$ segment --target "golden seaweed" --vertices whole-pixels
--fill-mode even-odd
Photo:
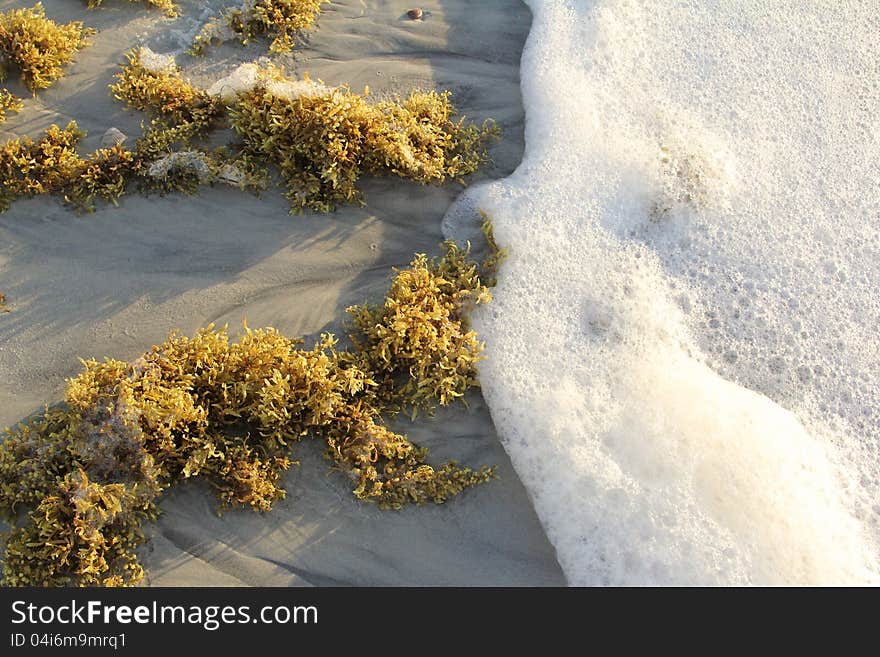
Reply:
[[[63,76],[63,67],[70,63],[79,50],[89,45],[88,38],[96,32],[91,28],[85,27],[79,20],[62,25],[46,17],[42,4],[38,3],[31,8],[13,9],[0,15],[0,81],[5,79],[11,66],[17,69],[23,82],[32,92],[49,87],[55,81]]]
[[[210,46],[223,41],[227,35],[237,37],[244,46],[254,38],[266,36],[272,39],[269,49],[272,53],[278,54],[287,53],[293,49],[300,35],[312,28],[325,0],[251,0],[240,7],[224,11],[220,17],[209,20],[195,38],[190,51],[194,56],[203,55]]]
[[[151,118],[158,119],[169,126],[191,125],[195,134],[204,134],[222,117],[224,110],[221,102],[182,78],[179,68],[171,62],[156,70],[148,68],[142,60],[143,52],[140,48],[126,53],[127,63],[116,77],[117,82],[109,87],[114,98],[125,102],[129,107],[146,112]]]
[[[15,199],[47,194],[61,195],[69,203],[79,210],[86,211],[93,209],[96,197],[115,204],[124,191],[125,183],[134,165],[134,155],[120,146],[97,150],[86,158],[79,157],[76,146],[85,135],[72,120],[66,127],[51,126],[40,139],[34,141],[27,137],[12,140],[0,146],[0,211],[5,211]]]
[[[111,87],[112,95],[151,117],[143,135],[131,151],[117,145],[80,158],[75,149],[83,134],[52,126],[39,141],[24,137],[0,145],[0,171],[7,174],[0,182],[0,212],[5,211],[16,198],[59,193],[76,211],[93,211],[97,198],[115,205],[133,179],[144,193],[197,192],[201,186],[222,183],[257,193],[266,187],[271,167],[279,170],[286,185],[292,213],[307,211],[328,212],[345,203],[364,204],[357,182],[362,175],[394,175],[426,184],[459,181],[489,161],[487,146],[499,133],[491,120],[478,127],[459,118],[448,93],[412,91],[406,99],[394,98],[369,103],[368,92],[356,94],[344,87],[330,88],[307,79],[292,80],[272,66],[259,70],[255,87],[240,91],[225,101],[187,81],[173,62],[145,61],[143,49],[129,51],[126,64]],[[228,121],[242,140],[218,149],[207,151],[198,145],[214,130]]]
[[[133,180],[142,193],[166,194],[172,192],[195,193],[201,185],[223,183],[254,192],[265,188],[266,172],[246,154],[219,149],[209,152],[191,150],[188,145],[200,128],[188,123],[170,129],[160,122],[151,124],[131,151],[120,144],[96,150],[85,157],[79,155],[77,145],[85,135],[73,121],[63,128],[53,125],[36,141],[28,137],[14,139],[0,145],[0,212],[5,212],[16,199],[44,195],[60,195],[66,204],[81,213],[94,211],[98,199],[116,206]]]
[[[8,112],[20,112],[23,107],[22,101],[6,89],[0,89],[0,123],[5,122]]]
[[[234,146],[247,169],[277,167],[286,183],[292,213],[307,211],[330,212],[343,203],[364,203],[356,184],[362,175],[395,175],[426,184],[462,180],[488,161],[487,144],[498,136],[497,127],[489,120],[479,127],[458,116],[448,93],[412,91],[406,99],[394,98],[374,103],[369,102],[367,93],[357,94],[344,87],[330,88],[309,79],[291,80],[281,70],[270,66],[257,72],[257,86],[239,92],[229,99],[229,121],[243,141]],[[219,122],[220,102],[186,82],[173,64],[157,72],[144,68],[136,51],[112,88],[116,97],[181,130],[190,125],[197,137]]]
[[[92,483],[81,469],[65,476],[53,493],[45,497],[29,515],[29,523],[14,528],[6,540],[3,583],[8,586],[123,586],[136,584],[143,578],[143,571],[133,550],[145,539],[140,526],[143,520],[156,518],[155,508],[149,495],[143,495],[136,485]]]
[[[415,257],[409,268],[397,271],[383,305],[349,310],[356,322],[352,348],[341,350],[335,337],[325,333],[310,349],[270,328],[246,331],[237,342],[211,324],[191,337],[174,334],[134,362],[84,360],[82,373],[69,381],[64,403],[8,431],[0,447],[0,514],[15,525],[6,542],[3,583],[7,585],[133,585],[144,576],[134,550],[144,539],[142,523],[156,517],[158,500],[165,489],[185,479],[200,477],[215,489],[221,508],[241,506],[267,512],[285,493],[280,480],[289,466],[292,445],[308,437],[325,442],[327,458],[352,481],[354,496],[387,509],[409,504],[440,503],[494,477],[494,468],[469,469],[450,462],[435,467],[427,463],[427,451],[387,427],[382,418],[405,407],[426,408],[452,403],[477,384],[475,367],[482,347],[467,326],[467,310],[491,297],[480,277],[487,268],[468,257],[470,252],[447,241],[442,258]],[[490,260],[495,267],[500,257],[490,242]]]
[[[286,79],[280,71],[269,69],[262,72],[261,82],[253,89],[240,93],[230,111],[231,125],[243,139],[245,151],[279,169],[287,184],[292,213],[306,211],[329,212],[341,204],[363,204],[362,195],[355,185],[362,175],[394,175],[423,183],[442,183],[450,179],[460,181],[489,160],[486,147],[497,135],[497,127],[490,121],[479,127],[459,119],[447,93],[413,91],[406,99],[395,98],[375,103],[368,102],[367,93],[357,94],[344,87],[330,88],[306,80],[295,82]]]
[[[396,410],[408,407],[414,414],[420,409],[431,411],[437,404],[446,405],[462,397],[469,388],[477,384],[476,365],[481,359],[482,345],[467,324],[467,314],[473,306],[491,301],[491,293],[481,280],[481,267],[469,258],[469,250],[462,250],[452,241],[444,243],[445,253],[441,258],[428,259],[425,254],[418,254],[407,269],[398,272],[382,306],[361,305],[347,309],[355,331],[351,337],[362,365],[378,383],[375,393],[384,407]]]

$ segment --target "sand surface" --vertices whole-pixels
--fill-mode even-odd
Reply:
[[[414,252],[437,252],[442,216],[462,187],[424,187],[397,179],[363,181],[368,206],[324,215],[287,216],[287,205],[277,188],[258,198],[229,189],[206,189],[199,197],[125,197],[119,208],[104,208],[80,218],[49,197],[18,202],[0,218],[0,291],[5,292],[13,312],[0,315],[0,425],[10,425],[62,397],[66,378],[78,373],[78,357],[133,359],[176,328],[188,334],[209,323],[226,324],[237,335],[245,318],[251,327],[270,325],[289,335],[315,336],[325,330],[338,331],[346,306],[380,296],[388,284],[390,267],[406,265]],[[355,499],[343,477],[329,473],[318,444],[299,444],[294,455],[301,461],[284,480],[289,496],[267,515],[238,510],[217,517],[214,497],[198,482],[180,486],[163,498],[163,514],[141,551],[149,585],[560,585],[565,581],[525,492],[498,440],[480,395],[470,397],[470,408],[444,411],[436,419],[396,425],[415,441],[431,448],[434,462],[451,458],[473,465],[498,464],[500,479],[444,505],[385,512]],[[520,52],[530,25],[529,11],[517,0],[434,0],[421,5],[428,15],[421,23],[404,20],[407,2],[349,0],[329,3],[307,43],[284,61],[289,70],[359,90],[367,84],[375,96],[416,87],[452,89],[457,106],[472,119],[496,118],[504,130],[503,140],[491,151],[496,165],[474,178],[507,176],[519,163],[523,146],[523,118],[518,77]],[[70,0],[45,0],[47,15],[58,20],[80,20],[100,30],[60,82],[26,102],[26,110],[2,124],[1,138],[38,132],[73,118],[89,133],[83,148],[95,148],[111,125],[136,138],[142,116],[110,98],[106,89],[129,47],[144,44],[161,53],[179,49],[208,5],[183,1],[184,14],[176,21],[120,0],[106,0],[103,9],[89,12]],[[238,65],[267,53],[265,40],[243,48],[234,43],[213,49],[205,60],[178,57],[188,76],[206,86]],[[29,3],[3,1],[0,10]],[[28,96],[15,82],[10,90]]]

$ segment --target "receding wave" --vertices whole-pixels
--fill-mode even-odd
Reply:
[[[878,582],[880,394],[880,104],[880,21],[869,3],[780,1],[661,3],[620,0],[527,0],[535,17],[521,66],[527,145],[523,163],[509,179],[469,190],[449,212],[443,229],[455,237],[469,234],[478,207],[492,215],[498,242],[510,249],[492,303],[474,317],[487,343],[489,359],[480,367],[484,393],[501,437],[526,487],[571,584],[862,584]]]

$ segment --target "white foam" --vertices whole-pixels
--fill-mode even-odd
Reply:
[[[161,73],[176,69],[175,59],[173,54],[164,54],[156,53],[148,47],[143,46],[138,51],[138,62],[147,70],[154,73]]]
[[[239,93],[243,93],[252,89],[261,81],[260,68],[257,64],[251,63],[243,63],[227,76],[221,78],[216,81],[208,88],[207,93],[213,96],[218,96],[224,101],[229,102],[235,99]]]
[[[292,100],[304,96],[321,96],[329,94],[333,91],[324,85],[308,79],[301,80],[279,79],[268,79],[265,83],[266,91],[275,96],[287,100]]]
[[[880,85],[878,25],[869,3],[723,2],[647,3],[623,0],[527,0],[535,18],[521,64],[527,147],[521,167],[507,180],[470,190],[445,218],[444,229],[452,237],[473,232],[474,207],[485,208],[494,220],[496,238],[510,250],[491,304],[473,316],[489,352],[479,374],[495,423],[572,584],[878,583],[880,394],[880,296]]]
[[[264,68],[254,63],[243,63],[228,75],[214,82],[206,91],[211,95],[219,96],[223,101],[232,102],[238,95],[261,85],[272,95],[288,100],[292,100],[302,96],[323,95],[331,93],[332,89],[320,83],[307,79],[297,80],[284,77],[276,69]]]

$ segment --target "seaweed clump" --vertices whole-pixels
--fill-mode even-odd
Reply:
[[[84,157],[78,153],[77,145],[86,134],[72,120],[64,129],[52,124],[37,141],[25,136],[0,145],[0,212],[6,211],[15,200],[42,195],[60,195],[66,204],[81,213],[94,211],[98,199],[116,206],[130,183],[135,181],[141,192],[165,194],[171,192],[195,193],[201,185],[222,183],[257,192],[263,187],[262,171],[246,159],[229,154],[223,148],[208,153],[189,149],[185,146],[191,137],[191,126],[172,128],[153,125],[130,151],[120,144],[96,150]]]
[[[225,109],[221,101],[183,79],[172,61],[142,48],[128,54],[129,63],[117,77],[118,82],[110,88],[116,97],[147,113],[152,119],[132,150],[119,144],[97,150],[82,158],[76,148],[85,135],[73,121],[63,128],[53,124],[37,141],[25,136],[0,145],[0,212],[6,211],[14,200],[40,195],[59,195],[78,212],[92,212],[98,199],[116,205],[130,183],[135,180],[140,192],[166,194],[171,192],[196,193],[201,186],[222,183],[257,193],[265,187],[266,172],[249,155],[225,148],[203,151],[193,144],[223,120]]]
[[[364,366],[378,383],[374,392],[385,408],[411,409],[414,417],[419,409],[430,411],[438,404],[445,405],[463,397],[466,391],[476,384],[476,364],[480,359],[482,344],[474,331],[469,329],[466,317],[472,307],[489,301],[492,295],[483,280],[488,271],[469,258],[469,249],[462,250],[453,242],[446,242],[443,257],[429,259],[425,254],[418,254],[408,268],[398,272],[383,305],[359,305],[348,309],[355,330],[351,337]]]
[[[113,96],[167,126],[174,126],[181,130],[189,129],[191,136],[201,135],[211,129],[224,114],[225,109],[219,98],[210,95],[183,78],[172,58],[156,54],[144,47],[126,53],[127,63],[116,76],[117,82],[109,87]]]
[[[85,135],[72,120],[66,127],[51,126],[40,139],[35,141],[27,137],[12,140],[0,146],[0,211],[5,211],[16,198],[48,194],[62,195],[66,202],[81,210],[93,210],[96,197],[115,204],[124,191],[126,181],[136,165],[136,155],[119,145],[97,150],[84,159],[77,153],[77,144]]]
[[[138,48],[127,53],[127,63],[116,76],[117,82],[110,87],[112,95],[132,108],[145,112],[152,120],[137,148],[141,163],[140,191],[164,194],[172,192],[196,193],[201,185],[211,185],[219,182],[254,192],[265,189],[267,174],[251,157],[235,149],[223,148],[207,151],[197,147],[197,142],[224,122],[226,107],[221,98],[207,93],[182,77],[180,69],[170,57],[158,55],[146,48]]]
[[[499,133],[492,120],[478,126],[459,118],[448,93],[413,91],[407,97],[368,102],[368,90],[359,95],[344,87],[332,88],[308,79],[292,80],[277,68],[247,64],[206,91],[186,80],[172,59],[143,48],[131,51],[110,92],[118,99],[147,114],[149,123],[132,151],[117,145],[82,158],[75,151],[83,135],[72,123],[63,129],[53,126],[38,141],[23,137],[0,146],[0,169],[9,175],[0,181],[0,213],[16,198],[45,194],[61,194],[77,211],[91,211],[97,198],[116,204],[132,179],[144,193],[195,192],[202,186],[224,183],[257,193],[266,187],[270,168],[278,169],[286,185],[292,213],[307,211],[330,212],[342,203],[364,203],[356,184],[362,175],[394,175],[426,184],[462,180],[489,161],[487,146]],[[220,149],[206,150],[199,144],[227,121],[241,139]]]
[[[373,103],[367,101],[368,90],[363,94],[354,93],[345,87],[329,88],[306,79],[299,81],[288,80],[278,69],[262,70],[255,86],[239,93],[231,111],[231,124],[244,141],[244,151],[269,164],[277,166],[286,182],[292,212],[310,211],[327,212],[344,203],[364,203],[356,184],[361,175],[394,175],[424,183],[442,183],[450,179],[460,180],[488,162],[487,145],[499,132],[491,120],[478,127],[458,117],[447,90],[441,93],[414,91],[405,99],[395,98]]]
[[[23,106],[22,101],[7,90],[5,89],[0,89],[0,123],[5,122],[7,113],[10,112],[20,112]]]
[[[348,308],[352,331],[350,335],[360,366],[371,373],[377,385],[371,392],[386,411],[410,411],[413,420],[420,410],[430,413],[439,405],[444,406],[463,398],[469,388],[478,385],[476,365],[482,358],[483,345],[469,325],[468,317],[474,306],[490,302],[498,268],[507,252],[496,245],[490,219],[483,213],[482,229],[487,245],[486,255],[480,264],[471,256],[470,243],[464,250],[452,241],[445,241],[443,257],[428,258],[425,254],[417,254],[406,270],[398,270],[383,304],[365,304]]]
[[[210,482],[223,508],[241,506],[264,512],[285,495],[280,476],[291,466],[291,445],[308,437],[325,442],[327,458],[351,480],[354,494],[383,508],[443,501],[494,477],[493,467],[474,470],[451,462],[436,467],[427,463],[427,452],[388,428],[382,419],[407,405],[447,405],[476,383],[473,366],[480,357],[481,346],[467,326],[467,309],[491,297],[480,277],[484,269],[468,257],[468,251],[447,243],[445,256],[430,260],[418,254],[408,268],[397,272],[385,303],[373,310],[351,309],[357,332],[351,349],[341,350],[334,336],[325,333],[310,349],[270,328],[247,331],[236,343],[224,331],[208,326],[191,338],[174,334],[132,364],[116,360],[84,361],[82,373],[69,382],[65,404],[9,431],[0,446],[0,514],[16,524],[7,540],[3,576],[6,585],[132,585],[144,576],[134,550],[144,539],[142,524],[156,516],[160,493],[181,480],[197,477]],[[429,328],[418,330],[419,317]]]
[[[96,32],[78,20],[62,25],[47,18],[40,2],[30,8],[14,9],[0,15],[0,81],[4,80],[11,65],[17,69],[23,82],[32,92],[49,87],[55,81],[63,76],[63,67],[71,62],[78,51],[90,44],[88,38]]]
[[[395,175],[423,183],[439,183],[462,179],[489,161],[487,147],[499,132],[491,120],[478,127],[459,117],[448,93],[412,91],[406,99],[394,98],[374,103],[368,101],[368,90],[359,95],[344,87],[332,88],[307,78],[296,80],[286,77],[281,69],[246,64],[205,92],[186,80],[173,62],[142,48],[132,52],[111,90],[115,97],[146,113],[166,130],[175,130],[190,147],[194,138],[202,137],[226,119],[242,140],[231,147],[236,165],[252,177],[263,179],[262,169],[276,166],[286,184],[292,212],[330,212],[342,203],[364,203],[356,184],[362,175]]]
[[[210,46],[236,37],[245,45],[254,38],[266,36],[272,39],[269,49],[271,53],[282,54],[291,51],[296,44],[298,36],[312,28],[321,10],[321,6],[327,0],[247,0],[240,7],[228,10],[219,17],[208,21],[195,38],[189,53],[197,56],[205,53]]]

